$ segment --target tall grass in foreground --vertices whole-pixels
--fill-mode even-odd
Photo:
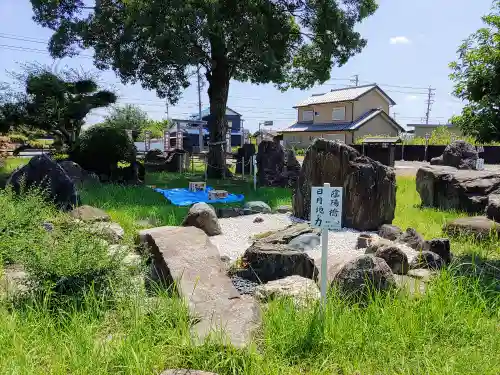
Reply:
[[[297,311],[288,300],[273,301],[264,311],[262,327],[253,345],[244,350],[231,349],[214,342],[199,346],[193,345],[190,334],[191,321],[187,310],[180,300],[162,292],[152,297],[140,292],[126,293],[116,284],[117,293],[101,294],[90,288],[83,292],[77,303],[68,302],[55,309],[48,293],[44,299],[30,298],[14,304],[0,299],[0,374],[128,374],[155,375],[168,368],[192,368],[210,371],[223,375],[247,374],[252,375],[409,374],[458,375],[473,374],[490,375],[497,374],[500,361],[500,303],[498,277],[476,273],[455,264],[450,269],[442,272],[430,286],[426,295],[409,297],[404,293],[393,295],[376,295],[365,305],[351,305],[332,291],[322,320],[316,306]],[[161,195],[146,187],[103,186],[87,188],[83,196],[84,202],[107,210],[131,235],[140,226],[136,220],[155,218],[157,225],[176,225],[183,217],[187,209],[170,206]],[[459,214],[420,208],[414,179],[398,179],[397,207],[395,223],[405,228],[411,226],[428,238],[442,236],[441,227],[444,221]],[[40,220],[47,220],[59,214],[48,209],[42,209],[26,200],[18,200],[19,210],[4,211],[3,221],[23,235],[12,239],[16,252],[9,252],[10,246],[4,246],[2,251],[12,257],[23,251],[22,240],[26,239],[25,248],[36,242],[28,238],[32,218],[28,217],[30,212]],[[247,194],[247,199],[262,199],[273,206],[290,203],[290,192],[285,189],[260,189],[254,192],[248,183],[212,181],[213,187],[224,187],[231,192]],[[465,239],[452,240],[453,251],[460,257],[474,255],[489,263],[484,269],[498,268],[498,241],[481,245]],[[43,257],[52,257],[53,261],[40,263],[46,268],[53,264],[59,269],[73,271],[73,266],[64,267],[64,259],[100,265],[90,258],[70,257],[68,251],[81,242],[68,231],[68,246],[49,248]],[[171,187],[185,186],[190,178],[169,174],[153,174],[147,184]],[[6,208],[13,202],[6,198],[3,203]],[[95,256],[98,261],[102,254],[98,251]]]

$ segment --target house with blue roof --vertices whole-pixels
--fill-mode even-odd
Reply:
[[[281,131],[285,145],[301,148],[308,147],[315,138],[322,138],[341,141],[347,144],[354,144],[358,139],[362,139],[369,135],[374,136],[385,136],[396,137],[405,131],[389,114],[389,108],[397,104],[376,84],[358,86],[332,90],[326,93],[315,94],[294,106],[297,110],[297,121],[291,126]]]
[[[228,107],[226,109],[226,119],[228,123],[228,128],[231,132],[231,146],[237,146],[241,145],[242,129],[242,115]],[[186,125],[183,129],[184,133],[189,136],[189,139],[192,145],[196,147],[199,146],[199,128],[196,126],[192,126]],[[207,108],[201,111],[201,120],[209,122],[210,118],[210,108]],[[203,131],[205,142],[205,148],[207,145],[209,132],[208,126],[203,129]],[[190,119],[195,120],[200,120],[200,117],[198,113],[190,115]]]

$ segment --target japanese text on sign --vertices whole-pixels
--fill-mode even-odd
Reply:
[[[342,197],[343,189],[339,187],[312,187],[311,196],[311,224],[313,227],[324,228],[332,230],[340,230],[342,227]]]

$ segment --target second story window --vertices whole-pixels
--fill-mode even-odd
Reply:
[[[332,113],[332,120],[337,121],[341,120],[345,120],[345,107],[336,107],[338,108],[333,108]]]
[[[313,121],[314,111],[306,110],[302,112],[302,121]]]

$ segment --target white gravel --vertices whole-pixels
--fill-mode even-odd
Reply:
[[[289,215],[283,214],[258,214],[229,218],[219,219],[223,234],[209,238],[218,248],[221,256],[225,256],[233,261],[242,256],[245,251],[253,242],[252,237],[260,233],[283,229],[292,223]],[[329,232],[329,256],[338,256],[340,260],[354,257],[363,253],[364,250],[355,250],[359,231],[345,228],[341,231],[335,232]],[[316,258],[321,255],[321,245],[315,249],[307,252],[312,258]],[[265,220],[260,223],[254,223],[253,220],[259,216]]]

